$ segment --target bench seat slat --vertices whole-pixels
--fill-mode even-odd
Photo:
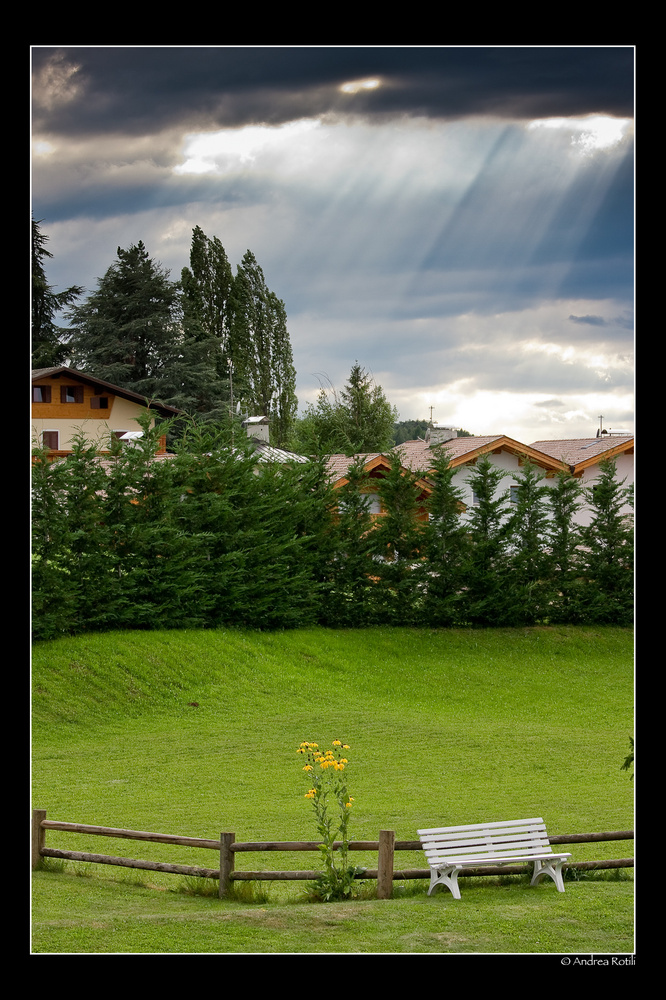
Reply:
[[[437,845],[456,847],[454,846],[459,846],[472,848],[481,845],[488,847],[500,846],[505,843],[510,844],[517,844],[522,843],[528,846],[532,844],[541,844],[549,847],[549,841],[547,837],[539,835],[532,837],[516,837],[506,836],[494,838],[483,838],[476,836],[472,838],[461,838],[457,836],[454,838],[422,838],[423,847]]]

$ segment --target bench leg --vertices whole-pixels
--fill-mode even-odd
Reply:
[[[545,875],[550,876],[554,881],[559,892],[564,892],[562,868],[565,859],[556,859],[558,860],[544,862],[540,860],[535,860],[534,864],[533,873],[530,884],[535,885]]]
[[[431,878],[428,893],[429,896],[438,885],[442,885],[449,889],[455,899],[460,899],[461,895],[457,880],[459,871],[462,869],[459,865],[445,868],[431,869]]]

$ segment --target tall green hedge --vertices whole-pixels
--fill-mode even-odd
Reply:
[[[486,459],[480,460],[469,478],[478,502],[465,512],[445,456],[438,468],[428,506],[429,520],[417,519],[415,478],[400,471],[399,453],[385,479],[369,481],[360,463],[351,468],[346,487],[332,491],[322,462],[288,465],[259,462],[249,445],[232,448],[227,435],[202,424],[190,426],[171,457],[156,460],[157,434],[145,422],[143,437],[129,447],[116,442],[103,460],[81,435],[66,460],[50,463],[45,453],[35,452],[33,466],[33,634],[36,639],[103,629],[198,628],[228,626],[274,629],[323,624],[332,627],[357,627],[378,623],[442,627],[578,622],[630,625],[633,619],[633,532],[619,511],[631,494],[617,479],[614,462],[602,462],[595,488],[582,492],[578,482],[564,475],[546,484],[532,465],[524,464],[513,497],[503,487],[503,474]],[[379,493],[386,515],[372,521],[366,496],[369,489]],[[577,528],[573,515],[584,500],[593,513],[589,528]]]

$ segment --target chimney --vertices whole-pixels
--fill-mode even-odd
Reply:
[[[265,416],[257,416],[253,417],[248,417],[241,423],[246,429],[248,437],[256,439],[260,441],[269,442],[269,418]]]
[[[437,424],[433,424],[430,430],[429,446],[432,448],[452,439],[457,438],[457,430],[452,428]]]

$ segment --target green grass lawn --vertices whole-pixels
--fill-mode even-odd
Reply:
[[[633,784],[621,767],[633,728],[633,633],[627,629],[563,627],[472,631],[387,629],[253,633],[230,630],[105,633],[38,644],[33,651],[33,803],[52,819],[210,838],[231,830],[238,840],[316,840],[298,746],[303,739],[327,744],[337,736],[350,744],[349,783],[355,798],[351,838],[377,840],[380,829],[394,829],[399,840],[416,839],[416,828],[543,815],[551,835],[633,828]],[[630,952],[633,947],[633,882],[628,878],[568,883],[560,895],[550,880],[532,889],[521,880],[461,879],[462,900],[441,891],[427,898],[425,884],[396,884],[396,899],[316,905],[302,901],[303,882],[266,883],[268,900],[254,903],[184,895],[182,876],[68,863],[62,871],[41,871],[34,874],[33,952]],[[48,846],[217,867],[215,852],[49,832]],[[237,868],[316,868],[316,854],[243,854]],[[566,846],[575,860],[633,856],[633,842]],[[396,853],[395,868],[425,868],[422,853]],[[376,868],[376,855],[355,854],[353,861]]]

